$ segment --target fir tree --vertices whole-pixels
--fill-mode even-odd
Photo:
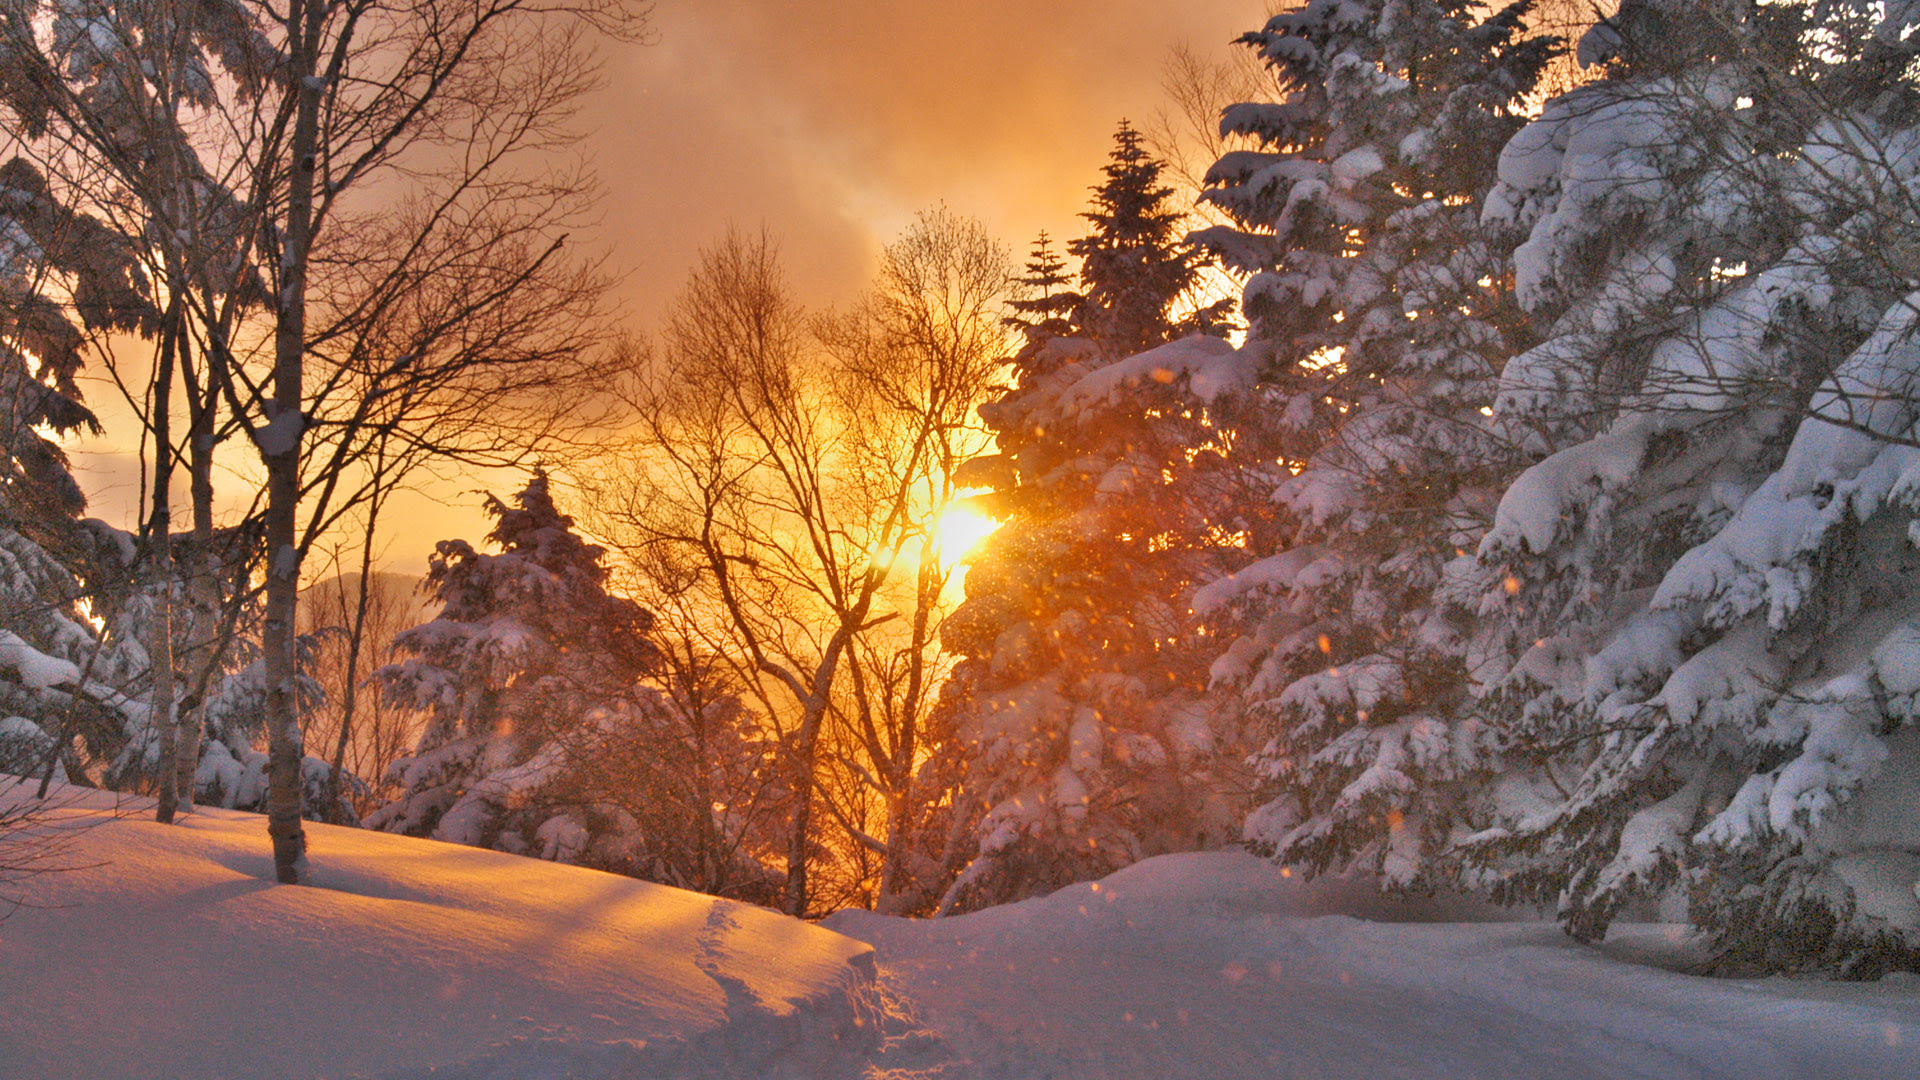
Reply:
[[[602,549],[582,539],[552,501],[547,474],[538,471],[510,505],[489,497],[486,510],[497,522],[487,538],[499,552],[485,555],[462,540],[441,541],[431,561],[426,588],[442,608],[437,618],[396,635],[395,648],[409,656],[374,673],[395,703],[430,713],[417,754],[395,763],[391,773],[402,794],[367,818],[370,827],[513,851],[538,850],[552,858],[586,825],[551,807],[549,789],[563,783],[568,764],[563,734],[599,713],[628,711],[651,704],[637,683],[652,667],[654,652],[646,637],[651,620],[645,609],[607,593]]]
[[[158,318],[131,248],[96,219],[62,203],[41,172],[21,157],[0,164],[0,643],[0,705],[12,718],[0,747],[0,768],[85,779],[87,771],[117,758],[144,722],[145,711],[132,697],[147,668],[145,652],[131,635],[142,607],[124,594],[136,553],[131,536],[81,516],[87,504],[58,440],[77,434],[101,432],[99,421],[83,402],[77,381],[90,332],[153,333]],[[111,623],[107,641],[83,615],[83,604]]]
[[[1606,63],[1607,79],[1564,95],[1507,145],[1485,215],[1528,230],[1514,261],[1519,299],[1547,339],[1505,365],[1494,420],[1540,459],[1505,491],[1468,594],[1505,629],[1480,652],[1489,707],[1508,736],[1498,810],[1461,849],[1511,896],[1557,902],[1571,932],[1593,939],[1633,900],[1684,894],[1729,963],[1779,969],[1816,965],[1864,974],[1920,959],[1910,778],[1920,766],[1911,724],[1913,644],[1910,464],[1915,296],[1894,252],[1913,242],[1911,212],[1887,213],[1886,193],[1916,191],[1914,109],[1911,21],[1865,6],[1631,5],[1582,41],[1581,57]],[[1662,32],[1684,17],[1697,34]]]
[[[1068,335],[1073,332],[1072,316],[1086,298],[1064,287],[1073,280],[1067,272],[1067,263],[1053,248],[1049,235],[1043,229],[1036,238],[1025,266],[1026,274],[1013,280],[1017,293],[1006,305],[1016,313],[1003,320],[1008,327],[1021,333],[1029,346],[1020,353],[1023,358],[1049,338]],[[1017,356],[1015,363],[1018,369],[1021,360]]]
[[[1104,170],[1106,181],[1094,189],[1093,208],[1081,215],[1091,226],[1087,235],[1068,244],[1069,253],[1079,258],[1082,297],[1070,320],[1078,335],[1098,343],[1105,359],[1120,359],[1192,332],[1219,333],[1231,301],[1224,301],[1182,316],[1176,308],[1195,291],[1205,256],[1178,238],[1187,214],[1169,204],[1174,191],[1159,180],[1166,165],[1145,151],[1142,134],[1123,120],[1115,134],[1116,145]]]
[[[603,549],[584,540],[552,500],[547,474],[538,470],[510,505],[489,498],[494,553],[481,553],[463,540],[442,541],[431,561],[426,588],[443,607],[435,619],[395,635],[395,649],[411,655],[374,673],[392,700],[430,714],[417,753],[395,763],[390,774],[401,793],[366,818],[369,827],[528,854],[684,884],[739,888],[764,886],[751,871],[706,864],[731,858],[697,835],[713,831],[713,789],[690,783],[708,761],[690,761],[680,728],[691,728],[730,769],[762,748],[748,746],[736,697],[698,693],[684,683],[667,695],[650,685],[661,664],[649,611],[608,591]],[[694,789],[706,793],[705,803],[684,797]]]
[[[202,727],[196,749],[196,766],[191,777],[194,803],[263,813],[268,792],[268,753],[259,747],[265,733],[266,692],[264,670],[256,649],[243,642],[237,650],[239,661],[213,681],[198,719]],[[300,771],[304,818],[339,824],[359,824],[351,799],[366,790],[361,778],[345,775],[340,790],[330,785],[331,767],[320,757],[304,755]],[[150,725],[144,725],[107,774],[109,787],[152,789],[160,766],[159,738]],[[302,635],[298,640],[302,670],[297,686],[297,707],[303,720],[325,701],[323,689],[308,671],[321,640],[318,635]]]
[[[958,816],[975,826],[970,860],[941,901],[947,911],[1010,899],[1104,873],[1146,855],[1226,841],[1236,809],[1237,732],[1205,697],[1205,646],[1191,637],[1183,594],[1232,555],[1235,525],[1224,517],[1231,481],[1222,452],[1228,438],[1225,417],[1247,381],[1236,350],[1216,336],[1183,336],[1196,326],[1216,329],[1217,309],[1180,319],[1177,306],[1197,282],[1200,255],[1173,235],[1184,216],[1168,207],[1158,162],[1144,153],[1137,133],[1125,125],[1088,219],[1094,227],[1068,249],[1081,257],[1081,297],[1056,292],[1064,267],[1037,248],[1027,284],[1044,291],[1030,309],[1028,344],[1013,360],[1017,384],[979,412],[995,433],[997,453],[970,463],[961,482],[994,489],[984,500],[1005,522],[971,563],[966,601],[941,631],[944,646],[964,658],[944,691],[945,747],[961,761],[935,764],[965,778]]]
[[[1283,405],[1271,417],[1268,441],[1299,466],[1291,475],[1260,468],[1289,520],[1281,550],[1197,593],[1194,607],[1237,636],[1212,669],[1216,680],[1240,688],[1266,739],[1254,760],[1267,785],[1265,804],[1247,821],[1247,838],[1280,860],[1315,870],[1364,868],[1392,887],[1422,886],[1447,873],[1444,854],[1488,774],[1493,735],[1470,708],[1472,612],[1447,595],[1517,459],[1484,419],[1503,359],[1523,332],[1504,288],[1502,237],[1477,222],[1477,202],[1494,183],[1494,152],[1520,126],[1519,109],[1557,43],[1523,37],[1524,3],[1488,15],[1463,2],[1313,2],[1244,37],[1274,72],[1283,101],[1229,107],[1222,130],[1257,140],[1257,148],[1228,154],[1211,170],[1205,197],[1236,219],[1197,238],[1247,273],[1248,349],[1262,360],[1264,385]]]

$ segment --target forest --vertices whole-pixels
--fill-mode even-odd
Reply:
[[[626,0],[195,0],[8,0],[0,9],[0,769],[44,798],[53,784],[150,795],[164,824],[208,806],[264,813],[279,883],[300,884],[328,857],[308,822],[435,839],[611,872],[814,918],[845,910],[956,916],[1094,881],[1153,856],[1246,847],[1289,877],[1360,876],[1394,897],[1464,893],[1547,915],[1582,943],[1656,916],[1700,931],[1716,972],[1876,976],[1920,969],[1920,8],[1909,0],[1623,0],[1604,14],[1529,0],[1304,0],[1247,31],[1221,64],[1189,58],[1166,115],[1119,120],[1073,238],[1038,236],[1021,254],[946,205],[925,208],[878,256],[866,290],[833,306],[802,305],[773,232],[741,225],[710,242],[655,326],[626,325],[605,301],[613,272],[573,237],[598,210],[571,121],[602,43],[646,40],[650,10]],[[519,478],[486,498],[487,535],[400,537],[423,579],[384,567],[395,496],[466,469]],[[89,438],[138,448],[140,524],[125,530],[94,516],[68,453]],[[0,809],[0,867],[23,867],[38,805],[21,798]]]

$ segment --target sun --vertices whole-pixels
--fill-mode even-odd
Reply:
[[[1000,527],[1002,523],[968,508],[964,501],[955,501],[939,518],[935,527],[936,545],[941,568],[950,570],[985,538]]]

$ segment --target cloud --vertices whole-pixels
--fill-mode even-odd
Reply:
[[[939,201],[981,219],[1017,251],[1041,228],[1070,237],[1121,117],[1143,120],[1160,104],[1159,68],[1169,48],[1181,41],[1224,53],[1231,38],[1263,21],[1264,6],[1240,0],[1061,2],[981,0],[968,4],[873,4],[864,0],[710,0],[704,3],[663,3],[656,11],[656,44],[623,49],[606,57],[608,84],[582,118],[609,194],[605,241],[629,276],[622,295],[640,321],[660,310],[695,256],[729,224],[767,225],[784,238],[783,255],[802,298],[815,304],[843,297],[865,281],[874,252],[919,209]]]

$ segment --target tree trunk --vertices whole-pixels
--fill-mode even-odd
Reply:
[[[909,809],[911,792],[903,784],[900,789],[887,793],[888,809],[886,843],[875,900],[875,911],[880,914],[900,914],[914,882],[906,864],[912,853]]]
[[[176,764],[178,737],[175,714],[175,677],[173,647],[173,565],[170,494],[173,459],[170,431],[171,388],[176,344],[179,339],[179,306],[177,301],[169,308],[153,385],[153,428],[155,447],[154,486],[148,533],[148,587],[155,606],[147,643],[150,684],[149,728],[160,736],[155,763],[158,783],[156,822],[170,825],[179,809],[179,771]],[[191,775],[186,785],[191,799]]]
[[[908,685],[899,712],[899,724],[890,753],[883,757],[888,747],[876,747],[874,763],[888,787],[887,849],[883,859],[874,910],[882,914],[897,914],[917,888],[908,864],[916,855],[911,834],[914,804],[913,775],[926,681],[926,651],[929,644],[932,612],[947,581],[939,571],[938,552],[930,540],[923,542],[916,579],[916,600],[910,641]]]
[[[305,869],[306,839],[302,823],[302,767],[305,751],[298,722],[296,620],[301,554],[297,533],[300,452],[304,423],[302,416],[306,273],[313,212],[320,101],[324,85],[318,74],[319,41],[325,13],[321,0],[293,3],[288,17],[291,34],[292,86],[297,100],[290,154],[290,176],[279,262],[280,274],[271,411],[256,438],[269,477],[265,537],[268,556],[263,642],[269,758],[268,818],[278,882],[299,884]]]
[[[334,747],[328,776],[326,813],[333,819],[352,820],[356,815],[341,814],[344,759],[350,743],[356,711],[360,661],[371,599],[371,563],[382,496],[377,492],[371,502],[362,546],[358,587],[347,644],[348,649],[338,736]]]
[[[197,681],[189,691],[189,700],[180,702],[179,733],[175,759],[178,789],[183,806],[189,813],[193,807],[194,783],[204,722],[206,688],[219,661],[221,592],[218,563],[214,551],[212,468],[214,447],[212,427],[214,412],[212,401],[197,401],[191,423],[189,457],[193,550],[188,579],[188,600],[190,612],[188,670]]]
[[[783,906],[786,913],[798,917],[804,916],[808,900],[808,835],[810,831],[814,781],[813,774],[818,733],[824,718],[826,702],[822,696],[815,701],[808,702],[796,738],[793,786],[794,814],[788,838],[787,879]]]

